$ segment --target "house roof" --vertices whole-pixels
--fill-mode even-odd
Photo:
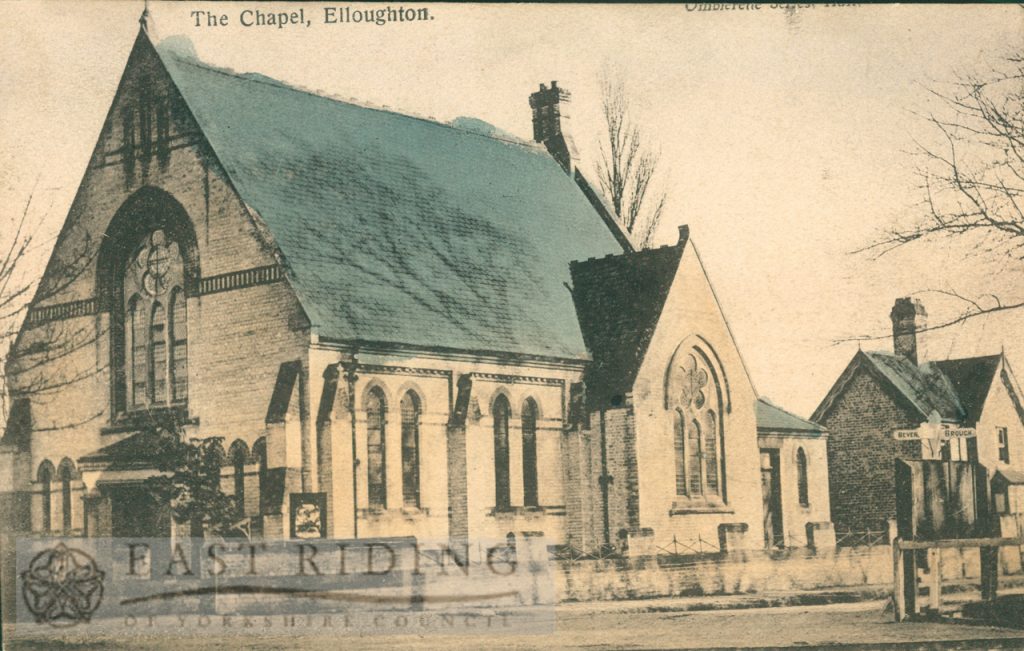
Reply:
[[[757,427],[760,432],[799,432],[811,434],[820,434],[826,431],[825,427],[812,421],[800,417],[772,403],[764,398],[759,398],[756,403],[756,411]]]
[[[266,227],[284,258],[288,278],[317,333],[325,339],[575,359],[587,357],[583,338],[567,288],[570,261],[623,250],[573,181],[547,152],[534,145],[486,134],[475,122],[471,130],[315,95],[263,76],[214,68],[169,47],[156,48],[170,75],[241,198]]]
[[[864,366],[893,392],[895,397],[914,410],[923,421],[935,410],[943,420],[970,426],[977,422],[1001,359],[999,355],[926,362],[916,366],[905,357],[888,353],[859,351],[811,418],[819,420],[824,418],[836,398],[859,367]]]
[[[1002,468],[997,471],[993,477],[993,482],[1001,481],[1006,484],[1017,485],[1024,484],[1024,471],[1008,468]]]
[[[586,345],[594,359],[586,371],[588,401],[599,405],[630,391],[660,317],[689,236],[683,228],[678,242],[674,245],[571,263],[573,296]]]
[[[1000,355],[987,356],[932,362],[950,381],[959,400],[965,416],[966,422],[972,424],[977,423],[995,376],[1001,357]]]

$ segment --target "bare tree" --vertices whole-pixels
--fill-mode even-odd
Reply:
[[[920,217],[907,226],[892,229],[861,251],[871,251],[880,256],[911,243],[942,238],[957,238],[973,253],[1017,267],[1024,259],[1024,54],[1017,53],[1006,57],[998,67],[981,74],[959,76],[948,91],[929,89],[930,93],[939,100],[940,112],[923,116],[936,135],[936,144],[916,143],[921,162],[918,172],[922,197]],[[961,314],[926,328],[932,330],[954,325],[979,316],[1024,307],[1024,302],[1018,298],[1004,300],[994,294],[973,298],[949,290],[931,290],[957,299],[965,306]]]
[[[90,237],[73,237],[77,244],[68,244],[63,255],[50,260],[49,271],[45,279],[40,279],[35,262],[51,242],[39,238],[39,224],[30,218],[35,193],[33,189],[21,211],[5,220],[3,247],[0,251],[0,433],[16,400],[27,398],[54,399],[65,388],[105,370],[103,366],[74,364],[74,357],[94,343],[98,334],[92,321],[84,324],[58,319],[33,318],[32,308],[57,299],[94,262],[96,249]],[[76,423],[64,423],[61,427],[72,426]]]
[[[597,176],[602,190],[611,203],[617,218],[641,249],[649,247],[661,218],[666,200],[666,193],[655,190],[652,184],[656,179],[659,168],[660,151],[651,146],[635,114],[622,75],[607,69],[601,74],[602,111],[605,129],[600,146],[600,159],[597,165]]]

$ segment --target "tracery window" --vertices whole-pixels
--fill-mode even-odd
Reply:
[[[720,416],[722,409],[722,393],[719,379],[702,350],[695,348],[673,358],[670,374],[668,406],[672,411],[673,433],[673,444],[675,456],[675,488],[676,495],[717,501],[724,498],[722,447],[722,427]]]
[[[401,404],[402,485],[404,505],[408,507],[420,507],[419,467],[419,423],[421,407],[419,398],[411,389],[402,397]]]
[[[129,409],[187,403],[187,300],[184,291],[184,264],[178,244],[168,239],[162,230],[155,230],[145,237],[133,254],[125,271],[124,284],[125,311],[124,326],[126,383],[129,388]]]
[[[385,443],[386,415],[386,401],[382,390],[378,387],[374,387],[367,393],[365,408],[367,420],[367,460],[368,500],[370,508],[387,509],[386,488]]]

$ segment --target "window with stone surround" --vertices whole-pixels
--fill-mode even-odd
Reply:
[[[721,418],[723,399],[720,379],[710,363],[710,357],[697,347],[674,356],[669,373],[667,406],[671,411],[672,437],[675,460],[675,491],[677,496],[688,498],[692,501],[710,504],[721,504],[724,500],[724,466],[722,456],[723,432]]]
[[[415,392],[408,390],[402,398],[401,403],[402,484],[404,506],[415,508],[420,507],[420,493],[419,470],[420,461],[419,448],[419,424],[421,409],[421,401]]]
[[[797,487],[799,504],[805,507],[809,506],[809,498],[808,467],[806,454],[802,446],[796,452]]]
[[[494,453],[495,493],[495,511],[507,511],[511,509],[510,473],[509,442],[509,426],[510,408],[508,400],[504,395],[499,394],[492,405]]]
[[[123,285],[125,299],[124,338],[126,353],[124,373],[129,392],[128,410],[181,405],[187,403],[187,309],[184,291],[184,266],[179,246],[158,229],[146,235],[137,247],[126,267]]]
[[[537,461],[537,426],[538,410],[536,402],[531,398],[527,398],[523,405],[521,417],[522,448],[523,490],[523,505],[529,507],[539,507]]]
[[[367,459],[368,503],[370,508],[381,509],[387,509],[385,448],[386,434],[386,400],[382,390],[378,387],[374,387],[366,394],[365,409],[367,421]]]

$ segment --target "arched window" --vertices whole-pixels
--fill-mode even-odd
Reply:
[[[507,398],[503,395],[499,395],[495,400],[492,408],[494,447],[495,486],[495,505],[497,511],[509,510],[511,506],[509,451],[509,424],[510,408]]]
[[[269,506],[267,497],[268,483],[268,462],[265,437],[261,437],[254,442],[252,449],[252,455],[254,462],[258,464],[258,478],[259,508],[259,515],[261,516],[267,511]]]
[[[796,459],[797,479],[797,483],[799,503],[802,506],[809,506],[809,494],[807,461],[806,454],[802,447],[797,449]]]
[[[386,488],[386,468],[385,457],[386,423],[386,401],[382,390],[378,387],[374,387],[367,393],[365,408],[367,420],[367,457],[368,503],[371,508],[387,509]]]
[[[175,288],[172,292],[170,306],[169,340],[171,348],[170,363],[171,399],[173,403],[184,403],[187,398],[187,312],[186,301],[183,291],[179,288]]]
[[[139,408],[185,402],[187,394],[187,331],[186,298],[184,291],[184,263],[178,245],[167,238],[162,230],[155,230],[144,238],[125,268],[123,286],[125,299],[124,328],[125,376],[128,386],[129,408]]]
[[[521,419],[522,440],[523,494],[524,506],[538,507],[537,440],[537,417],[538,411],[536,403],[532,398],[528,398],[523,405]]]
[[[686,478],[687,474],[686,467],[686,455],[685,457],[686,444],[685,440],[686,434],[686,430],[684,422],[684,415],[680,409],[675,409],[673,414],[674,422],[674,444],[675,466],[675,483],[677,495],[686,495],[687,491]]]
[[[140,312],[141,308],[139,295],[135,295],[130,300],[128,306],[128,313],[126,321],[127,348],[130,352],[129,371],[130,375],[129,382],[131,389],[131,405],[136,406],[145,406],[148,394],[147,387],[147,337],[145,316]]]
[[[152,307],[150,322],[149,355],[149,382],[151,389],[151,402],[159,404],[166,402],[167,394],[167,375],[166,322],[164,308],[159,302],[155,302]]]
[[[403,502],[405,506],[418,508],[420,504],[419,459],[419,424],[421,408],[418,396],[411,389],[401,399],[401,431],[402,475]]]
[[[234,495],[238,517],[245,517],[246,513],[245,470],[245,466],[248,460],[247,446],[243,441],[237,440],[232,445],[230,451],[230,458],[233,468],[233,483]]]
[[[53,467],[49,461],[45,461],[41,465],[38,471],[37,480],[40,485],[41,502],[41,531],[48,533],[52,531],[52,503],[51,505],[52,493]]]
[[[73,516],[72,481],[75,474],[73,465],[70,460],[66,459],[60,464],[58,471],[58,478],[61,488],[62,531],[66,534],[72,530]]]
[[[674,357],[669,373],[667,405],[672,411],[673,443],[675,458],[675,492],[680,496],[718,501],[724,499],[722,444],[723,432],[720,416],[722,412],[722,394],[720,380],[706,355],[697,347]]]

